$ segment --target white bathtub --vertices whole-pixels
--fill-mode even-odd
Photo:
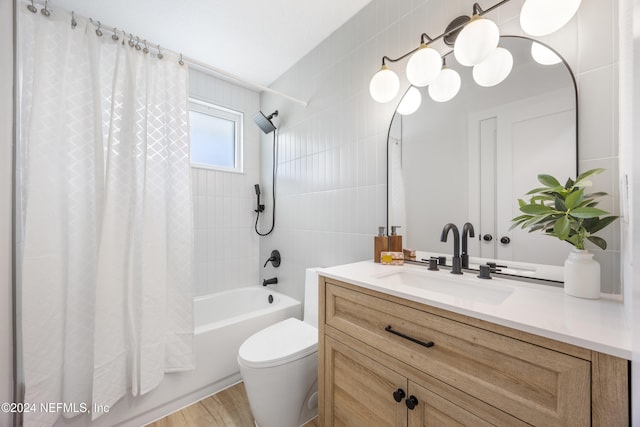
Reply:
[[[128,396],[120,400],[109,412],[98,419],[91,427],[115,426],[122,427],[138,427],[144,425],[213,394],[241,380],[237,358],[238,348],[249,336],[269,325],[290,317],[300,318],[302,309],[300,302],[285,295],[260,286],[253,286],[194,298],[194,319],[195,327],[194,348],[197,368],[193,371],[166,374],[164,380],[157,388],[145,395],[134,399]],[[78,427],[87,425],[83,416],[68,420],[61,420],[55,425]],[[273,296],[273,302],[269,303],[269,295]]]

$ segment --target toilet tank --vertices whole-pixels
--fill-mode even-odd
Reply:
[[[305,281],[304,312],[304,322],[308,323],[317,328],[318,326],[318,271],[320,267],[306,268]]]

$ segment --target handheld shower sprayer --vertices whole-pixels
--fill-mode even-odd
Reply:
[[[278,110],[276,110],[268,116],[266,116],[260,111],[254,115],[253,119],[257,126],[266,134],[273,133],[273,152],[272,175],[272,209],[271,228],[265,233],[261,233],[258,229],[259,214],[265,210],[265,205],[260,204],[260,191],[259,184],[255,184],[254,187],[257,199],[257,208],[254,210],[257,214],[254,229],[259,236],[267,236],[274,230],[276,213],[276,187],[277,165],[277,133],[275,125],[272,123],[271,119],[278,116]]]
[[[257,207],[254,211],[258,213],[263,212],[265,209],[265,205],[261,204],[260,203],[260,193],[261,195],[259,184],[255,184],[254,187],[256,193],[257,199]]]

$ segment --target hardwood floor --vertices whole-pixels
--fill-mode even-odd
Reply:
[[[243,383],[241,382],[201,401],[148,425],[148,427],[254,427],[253,419]],[[305,427],[318,427],[317,418],[302,426]]]

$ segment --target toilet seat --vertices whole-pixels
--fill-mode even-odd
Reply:
[[[290,318],[265,328],[250,337],[239,347],[238,362],[242,365],[252,368],[265,368],[279,366],[304,357],[317,352],[318,336],[318,330],[311,325],[294,318]]]

